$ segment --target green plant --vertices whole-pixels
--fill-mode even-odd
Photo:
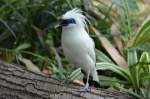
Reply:
[[[148,36],[143,36],[145,35],[149,35],[149,31],[146,30],[149,29],[150,24],[148,24],[150,21],[149,17],[147,18],[139,28],[137,33],[133,38],[133,42],[132,40],[134,46],[127,48],[127,56],[128,68],[123,68],[113,63],[108,57],[103,54],[100,54],[100,52],[97,53],[98,57],[96,58],[99,59],[103,62],[99,62],[96,64],[97,70],[110,70],[119,76],[113,76],[112,78],[107,76],[100,76],[100,81],[102,86],[112,86],[115,88],[125,91],[129,92],[130,94],[139,99],[141,99],[141,97],[145,97],[143,98],[148,99],[150,98],[150,60],[149,53],[147,52],[142,52],[142,53],[139,59],[138,60],[137,52],[139,52],[137,46],[144,42],[143,41],[143,39],[147,40],[143,43],[148,43],[149,42],[148,38],[150,37]],[[72,78],[70,79],[75,79],[75,77],[81,73],[79,70],[81,69],[77,69],[70,75],[75,75],[76,76],[69,76]],[[136,36],[138,35],[143,35],[141,36]],[[109,83],[112,82],[114,83]],[[74,74],[78,74],[76,75]],[[146,31],[148,32],[145,32]],[[119,79],[120,78],[122,79]]]
[[[64,78],[64,74],[66,74],[67,66],[62,70],[63,74],[61,72],[59,68],[60,68],[58,61],[56,57],[58,56],[56,52],[56,48],[54,47],[58,47],[60,34],[60,29],[57,29],[56,27],[58,19],[65,9],[69,9],[68,4],[66,4],[66,0],[55,0],[51,1],[47,0],[42,1],[42,0],[36,1],[38,0],[26,0],[22,1],[14,0],[1,0],[0,3],[0,55],[1,59],[2,59],[9,62],[14,62],[20,64],[22,64],[17,60],[18,54],[19,54],[33,62],[41,71],[46,67],[55,77]]]

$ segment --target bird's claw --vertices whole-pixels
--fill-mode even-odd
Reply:
[[[91,92],[91,88],[84,88],[86,87],[82,88],[74,90],[74,91],[81,92]]]
[[[91,92],[91,88],[84,88],[86,87],[79,89],[79,92]]]

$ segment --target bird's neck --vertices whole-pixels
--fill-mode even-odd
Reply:
[[[62,29],[62,33],[64,33],[68,35],[70,34],[71,35],[79,35],[77,34],[81,35],[80,34],[85,32],[85,29],[82,27],[73,27],[69,28],[67,27],[63,27]]]

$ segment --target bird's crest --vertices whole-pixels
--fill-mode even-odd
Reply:
[[[75,8],[71,10],[66,12],[62,17],[63,19],[67,19],[72,18],[76,20],[77,24],[81,26],[86,27],[87,25],[86,21],[88,21],[88,18],[87,20],[86,16],[83,15],[83,11],[81,9]]]

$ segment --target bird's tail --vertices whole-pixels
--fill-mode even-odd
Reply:
[[[100,85],[98,76],[96,68],[95,68],[92,74],[92,79],[93,77],[92,81],[92,85],[95,87],[100,87]]]
[[[88,79],[89,86],[93,86],[97,88],[100,88],[99,78],[98,77],[96,69],[95,69],[93,73],[89,76],[89,81]],[[86,84],[87,78],[87,77],[83,71],[82,72],[84,75],[83,81],[85,85]]]

